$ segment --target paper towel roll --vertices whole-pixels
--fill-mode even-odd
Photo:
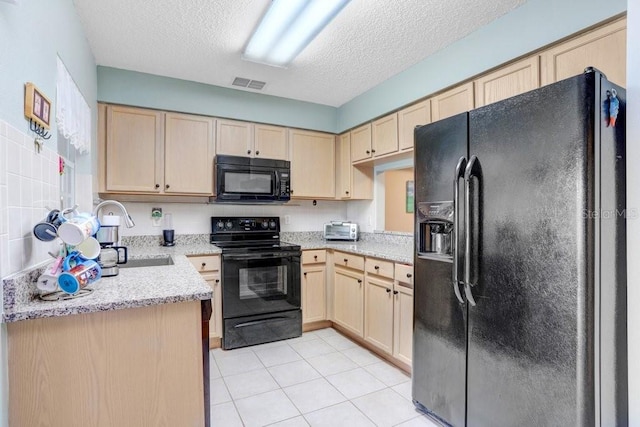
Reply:
[[[104,215],[101,221],[101,225],[110,226],[120,226],[120,223],[121,217],[116,215],[112,215],[108,214],[110,215]]]

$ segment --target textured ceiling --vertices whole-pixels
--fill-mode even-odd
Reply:
[[[329,105],[337,107],[522,4],[525,0],[352,0],[341,12],[285,70],[242,60],[241,53],[251,33],[269,4],[270,0],[74,0],[98,65],[125,69],[228,87],[236,76],[267,82],[261,93]]]

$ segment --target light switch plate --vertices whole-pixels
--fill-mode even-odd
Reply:
[[[162,208],[154,207],[153,206],[151,213],[152,226],[157,227],[161,225],[163,215],[162,212]]]

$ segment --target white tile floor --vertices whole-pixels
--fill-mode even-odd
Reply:
[[[330,328],[305,333],[299,338],[228,351],[211,350],[211,424],[215,426],[233,427],[238,426],[329,426],[333,427],[346,426],[436,426],[430,420],[416,411],[411,401],[411,384],[409,376]]]

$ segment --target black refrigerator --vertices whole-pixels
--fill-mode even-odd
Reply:
[[[414,330],[412,394],[416,406],[444,425],[459,426],[627,426],[626,257],[625,217],[634,212],[625,211],[625,91],[594,69],[586,69],[585,74],[415,129],[415,241]]]

